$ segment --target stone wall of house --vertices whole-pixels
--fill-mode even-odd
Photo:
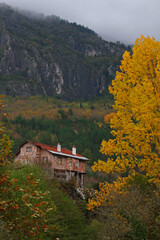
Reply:
[[[33,164],[37,164],[39,163],[40,153],[40,149],[38,149],[38,147],[30,143],[27,143],[23,145],[20,149],[20,151],[18,155],[16,156],[15,161],[16,162],[21,162],[23,164],[28,164],[32,165]]]
[[[45,168],[50,168],[60,170],[65,170],[78,172],[83,173],[85,172],[85,161],[82,161],[78,159],[74,158],[65,157],[60,155],[54,155],[51,153],[34,145],[34,144],[27,142],[29,143],[24,144],[20,149],[20,153],[16,156],[15,161],[16,162],[20,161],[23,164],[36,164],[41,165]]]

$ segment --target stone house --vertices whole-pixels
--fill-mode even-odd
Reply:
[[[53,146],[46,145],[41,143],[38,143],[28,140],[24,142],[24,143],[20,145],[19,150],[16,154],[14,162],[20,162],[23,164],[31,164],[29,165],[35,164],[40,165],[53,177],[55,176],[59,178],[67,181],[71,179],[73,177],[77,178],[76,179],[77,186],[83,188],[84,179],[85,171],[85,165],[87,160],[88,162],[88,159],[79,154],[76,153],[76,149],[73,145],[72,151],[65,148],[61,148],[61,145],[58,143],[57,147]]]

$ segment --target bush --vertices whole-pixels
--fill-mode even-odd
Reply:
[[[18,168],[13,169],[14,164],[13,165],[1,167],[0,197],[0,207],[1,221],[3,221],[3,228],[7,229],[10,234],[12,234],[13,239],[49,239],[45,237],[53,234],[53,229],[57,229],[54,224],[50,222],[52,218],[55,207],[50,194],[47,190],[46,192],[47,186],[46,182],[42,179],[42,171],[36,166],[32,167],[28,166],[22,167],[18,166]]]

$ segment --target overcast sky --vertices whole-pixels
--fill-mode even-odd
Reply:
[[[135,39],[143,35],[148,36],[155,37],[155,39],[160,41],[160,0],[5,0],[1,1],[0,1],[12,6],[22,9],[30,10],[42,13],[46,15],[56,15],[71,22],[75,22],[81,24],[90,28],[96,32],[105,39],[111,41],[120,41],[124,43],[134,43]]]

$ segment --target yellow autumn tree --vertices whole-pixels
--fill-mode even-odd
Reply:
[[[102,171],[108,174],[113,172],[117,179],[112,184],[106,183],[100,184],[100,191],[95,192],[95,197],[89,200],[88,209],[94,209],[94,207],[99,206],[106,202],[111,191],[111,189],[115,191],[121,191],[128,182],[138,174],[146,178],[148,181],[160,186],[160,43],[153,38],[141,36],[141,38],[137,39],[133,48],[132,54],[126,51],[121,62],[120,70],[116,74],[115,80],[113,80],[112,85],[109,89],[113,95],[115,100],[115,104],[114,107],[117,112],[111,120],[112,133],[115,138],[108,141],[103,140],[100,151],[109,158],[106,162],[100,160],[92,166],[94,171]]]

